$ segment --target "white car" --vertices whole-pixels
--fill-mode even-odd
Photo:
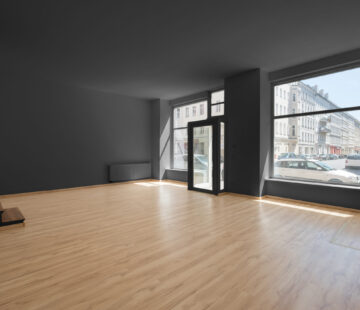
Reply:
[[[283,159],[275,162],[274,167],[274,177],[287,178],[294,179],[318,181],[323,182],[335,183],[360,184],[360,177],[353,173],[343,170],[337,170],[320,161],[315,160],[293,159]]]
[[[345,168],[360,168],[360,154],[351,154],[353,155],[348,155],[346,160],[345,163]]]

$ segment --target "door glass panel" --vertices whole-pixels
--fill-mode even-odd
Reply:
[[[209,190],[213,190],[213,182],[212,178],[213,172],[212,144],[213,136],[213,127],[210,125],[208,126],[195,127],[193,131],[193,186],[197,188]]]
[[[225,138],[225,127],[223,122],[221,122],[220,125],[220,190],[224,190],[224,162]]]

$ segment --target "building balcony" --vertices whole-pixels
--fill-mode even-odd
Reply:
[[[326,126],[323,126],[319,127],[319,133],[329,133],[332,131]]]

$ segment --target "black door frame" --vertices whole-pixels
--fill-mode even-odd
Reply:
[[[225,118],[222,116],[219,117],[214,117],[210,119],[192,122],[188,122],[188,190],[193,190],[217,195],[219,193],[225,191],[225,174],[224,177],[224,189],[220,189],[220,181],[221,165],[220,161],[221,159],[220,148],[221,126],[222,121],[225,129]],[[212,178],[213,182],[212,186],[212,190],[203,189],[194,187],[193,180],[193,132],[195,127],[201,127],[204,126],[212,126],[213,130],[212,143],[213,161]]]

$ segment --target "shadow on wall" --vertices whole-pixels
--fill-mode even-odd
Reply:
[[[267,178],[269,173],[268,173],[270,166],[270,161],[269,163],[270,157],[270,152],[267,152],[265,161],[262,168],[261,166],[260,169],[260,179],[259,196],[267,195],[266,194],[266,186],[265,188],[266,182],[266,178]]]
[[[170,128],[170,117],[169,117],[166,122],[164,127],[162,129],[160,135],[160,159],[159,157],[160,163],[160,179],[164,179],[166,176],[166,169],[170,169],[170,155],[171,157],[170,150],[170,133],[171,135]]]

